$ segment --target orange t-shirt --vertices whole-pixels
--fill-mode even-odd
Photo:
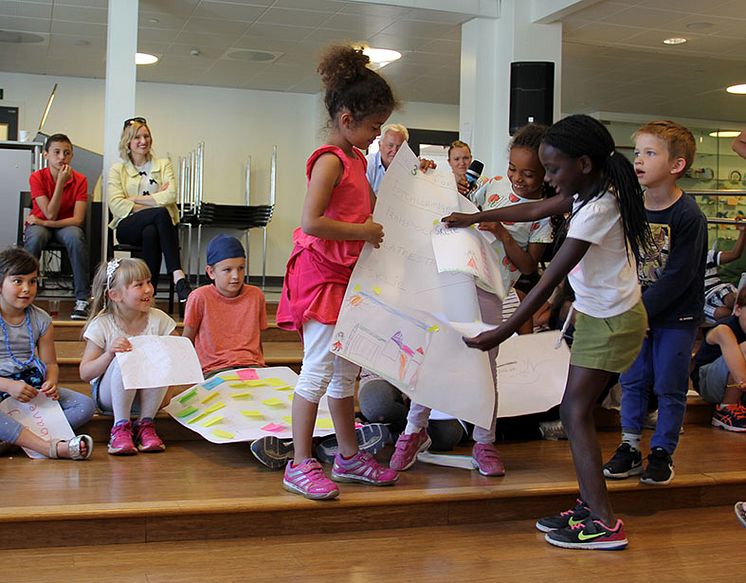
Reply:
[[[260,289],[254,286],[244,284],[238,296],[231,298],[221,295],[213,285],[205,285],[195,290],[189,295],[185,312],[184,325],[192,328],[196,331],[194,343],[203,371],[208,372],[213,370],[243,366],[265,366],[261,341],[261,331],[268,327],[267,323],[265,299]]]

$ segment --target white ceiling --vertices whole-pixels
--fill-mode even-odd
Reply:
[[[140,0],[139,50],[161,56],[157,65],[138,68],[138,80],[296,92],[315,92],[320,89],[315,67],[320,49],[330,43],[350,40],[402,51],[405,57],[384,70],[402,100],[455,104],[459,99],[460,25],[471,18],[469,14],[397,7],[344,0]],[[564,18],[562,110],[566,112],[611,111],[746,122],[746,96],[728,96],[721,90],[731,83],[746,82],[746,0],[604,0]],[[105,71],[107,0],[0,0],[0,30],[35,33],[42,37],[42,43],[0,43],[0,71],[103,78]],[[277,58],[269,63],[251,62],[247,48],[273,52]],[[668,47],[660,41],[671,36],[685,36],[689,43]],[[198,48],[199,56],[189,54]]]

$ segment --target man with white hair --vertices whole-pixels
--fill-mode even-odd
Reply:
[[[377,193],[382,178],[403,143],[409,139],[409,133],[406,127],[400,124],[387,124],[381,128],[381,137],[379,141],[379,151],[375,153],[367,155],[367,177],[372,189],[374,193]]]

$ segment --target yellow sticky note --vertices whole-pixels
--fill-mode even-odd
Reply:
[[[283,420],[286,424],[290,425],[292,424],[292,420],[291,416],[286,416],[282,417]]]
[[[217,416],[201,424],[205,427],[209,427],[218,423],[223,419],[223,416]]]
[[[279,391],[291,391],[295,390],[291,387],[287,385],[283,386],[280,386],[274,387],[274,390]]]
[[[222,374],[218,375],[219,377],[225,381],[240,381],[241,379],[237,373],[225,373],[227,374]]]
[[[217,392],[212,393],[205,398],[201,401],[202,404],[206,404],[220,396],[220,392],[215,391]]]
[[[377,286],[372,287],[373,291],[376,295],[380,295],[381,293],[381,288]]]
[[[233,388],[243,388],[247,386],[249,386],[243,381],[239,381],[241,382],[229,382],[228,385]]]
[[[217,437],[225,439],[232,439],[236,436],[234,434],[229,432],[218,429],[212,431],[212,434]]]
[[[316,422],[315,427],[319,429],[333,429],[334,427],[331,418],[318,418]]]
[[[267,385],[275,387],[287,386],[287,382],[284,381],[278,378],[273,377],[264,379]]]
[[[294,396],[294,394],[289,394],[288,397],[288,401],[292,403]]]
[[[241,393],[236,393],[230,396],[234,399],[250,399],[252,398],[252,394],[248,392],[239,392]]]
[[[439,330],[439,326],[437,325],[433,325],[428,328],[428,332],[438,332]]]
[[[207,409],[199,415],[190,420],[188,423],[191,424],[201,420],[205,418],[214,412],[225,407],[225,403],[216,403]]]
[[[272,407],[280,407],[284,406],[284,402],[281,400],[277,398],[269,398],[271,399],[266,399],[262,401],[263,404]]]
[[[353,287],[353,291],[358,292],[362,291],[361,290],[361,286],[358,284],[357,284]]]
[[[264,415],[261,411],[255,410],[241,410],[241,414],[247,417],[255,419],[264,419]]]
[[[254,387],[265,386],[269,383],[264,379],[255,379],[253,380],[248,380],[243,382],[244,386],[249,387]]]

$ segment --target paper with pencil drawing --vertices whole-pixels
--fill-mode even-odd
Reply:
[[[133,349],[129,352],[118,352],[116,356],[120,368],[125,389],[143,389],[195,383],[204,381],[198,357],[190,340],[184,337],[144,335],[129,338]]]
[[[386,172],[380,186],[373,219],[383,225],[384,241],[379,249],[366,245],[354,270],[337,323],[332,351],[383,376],[415,401],[477,424],[489,426],[495,398],[487,354],[467,347],[451,322],[473,323],[480,320],[474,277],[468,273],[450,272],[439,273],[431,239],[433,228],[440,225],[440,219],[454,211],[476,212],[476,207],[456,191],[453,175],[449,173],[420,173],[418,160],[405,143],[399,151]]]
[[[509,417],[546,411],[561,402],[566,382],[571,352],[563,340],[557,349],[554,349],[561,331],[549,331],[536,334],[515,335],[502,344],[497,358],[499,396],[497,417]]]

